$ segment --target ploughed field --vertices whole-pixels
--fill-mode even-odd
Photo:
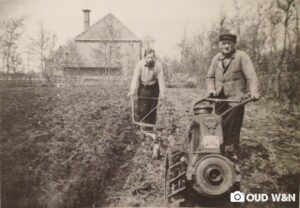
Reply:
[[[9,88],[0,90],[1,116],[1,207],[84,207],[117,206],[164,206],[163,191],[164,182],[163,177],[163,157],[159,160],[152,160],[151,155],[151,140],[138,134],[139,130],[131,124],[131,109],[126,87],[117,87],[85,86],[87,87],[45,88],[36,87],[28,88]],[[300,122],[298,117],[273,111],[263,100],[253,104],[248,104],[241,136],[241,159],[239,163],[243,177],[240,190],[249,193],[294,193],[298,192],[300,169],[299,162],[300,152]],[[191,119],[190,107],[193,101],[205,93],[198,89],[167,89],[167,100],[160,104],[158,114],[161,128],[157,131],[164,140],[164,144],[168,144],[171,138],[175,138],[175,145],[184,148],[185,141],[184,134]],[[267,203],[245,204],[245,207],[293,207],[297,205],[291,203],[279,204],[268,202]],[[225,198],[211,206],[223,204],[230,206],[229,198]],[[201,202],[191,202],[189,206],[201,206]]]

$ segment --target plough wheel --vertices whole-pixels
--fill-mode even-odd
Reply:
[[[180,206],[185,200],[184,193],[186,189],[186,173],[187,165],[186,160],[185,153],[178,150],[174,150],[172,151],[168,151],[165,160],[165,198],[166,206]]]

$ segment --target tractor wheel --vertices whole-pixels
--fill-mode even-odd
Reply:
[[[172,151],[168,151],[166,156],[165,163],[165,195],[166,205],[169,206],[180,206],[185,200],[184,196],[184,192],[186,189],[186,173],[187,165],[186,160],[185,153],[182,152],[178,150],[174,150]]]
[[[236,169],[235,164],[225,157],[220,155],[215,154],[211,154],[203,158],[199,161],[196,169],[196,173],[195,182],[193,188],[199,193],[206,196],[211,197],[216,197],[226,193],[230,191],[234,186],[239,179],[239,173]]]

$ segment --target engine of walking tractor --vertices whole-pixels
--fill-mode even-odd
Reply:
[[[204,98],[193,104],[193,119],[186,134],[187,142],[186,152],[178,149],[173,150],[170,148],[167,153],[165,163],[166,172],[165,173],[165,197],[168,204],[177,205],[185,201],[186,191],[192,189],[197,193],[203,196],[214,198],[218,197],[231,191],[241,181],[241,176],[236,163],[237,159],[230,155],[228,149],[225,145],[223,134],[222,117],[236,108],[245,105],[255,99],[249,98],[242,101],[229,100],[210,98]],[[215,114],[215,103],[219,102],[236,103],[233,106],[225,111],[220,115]]]
[[[239,173],[236,169],[235,163],[228,158],[223,153],[223,141],[222,118],[214,113],[214,103],[204,100],[196,103],[193,107],[193,120],[190,128],[190,132],[188,138],[188,164],[186,177],[187,181],[195,191],[202,195],[209,197],[217,197],[230,191],[240,179]]]

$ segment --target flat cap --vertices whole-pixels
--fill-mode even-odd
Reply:
[[[225,34],[221,34],[219,37],[219,41],[228,40],[235,42],[236,42],[237,38],[237,36],[233,34],[227,33]]]

